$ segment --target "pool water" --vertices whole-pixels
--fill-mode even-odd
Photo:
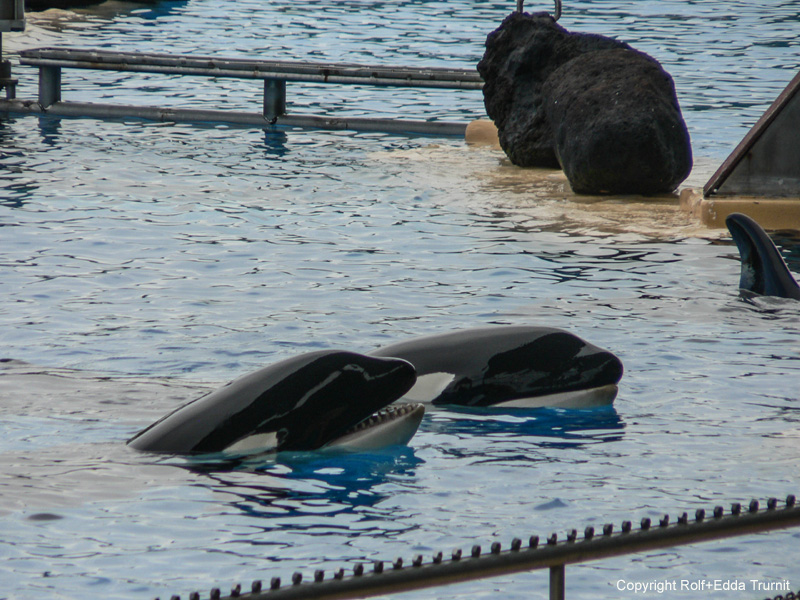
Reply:
[[[220,126],[24,117],[0,119],[0,342],[0,440],[0,598],[163,597],[262,579],[404,557],[558,532],[797,493],[800,446],[800,315],[797,302],[764,299],[748,304],[738,297],[739,258],[725,231],[707,230],[676,208],[674,198],[585,198],[573,196],[560,173],[514,168],[495,150],[454,139],[296,130],[264,131]],[[544,409],[494,413],[440,409],[429,412],[409,446],[347,456],[290,455],[252,469],[200,470],[174,458],[155,459],[126,448],[127,438],[182,402],[263,365],[309,350],[339,348],[365,351],[403,338],[491,323],[559,326],[619,355],[627,369],[614,407],[580,411]],[[108,4],[98,9],[30,15],[28,33],[4,35],[5,51],[47,45],[390,64],[475,66],[487,35],[513,7],[514,2],[284,2],[195,0],[155,5]],[[799,17],[793,2],[595,0],[565,3],[562,26],[616,36],[657,57],[674,76],[696,158],[690,185],[701,186],[795,73]],[[788,530],[568,567],[567,597],[620,598],[617,581],[722,579],[800,584],[794,553],[800,532]],[[257,110],[261,89],[248,83],[65,70],[65,99]],[[466,120],[483,116],[480,93],[289,86],[290,110],[310,113]],[[406,594],[408,598],[547,598],[546,571]],[[777,237],[794,272],[800,272],[800,237],[788,231]],[[36,72],[15,65],[20,97],[35,97]],[[767,596],[749,590],[715,595],[731,599]],[[692,598],[680,589],[660,597]]]

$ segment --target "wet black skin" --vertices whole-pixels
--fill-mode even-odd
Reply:
[[[200,454],[221,452],[239,440],[254,434],[278,432],[278,450],[314,450],[339,437],[348,429],[403,396],[413,385],[416,379],[413,367],[405,361],[394,359],[382,359],[345,351],[318,351],[287,359],[244,376],[181,407],[134,436],[128,443],[138,450],[177,454]]]
[[[556,328],[525,326],[495,326],[422,337],[384,347],[369,353],[373,356],[402,358],[413,364],[419,378],[430,373],[453,373],[456,378],[431,402],[436,405],[450,404],[454,405],[484,407],[512,400],[587,389],[618,383],[623,373],[622,363],[616,356],[565,331]]]
[[[738,248],[741,260],[740,289],[744,293],[795,299],[800,300],[800,288],[788,268],[779,251],[769,236],[757,222],[748,216],[738,213],[733,213],[726,218],[726,224]]]

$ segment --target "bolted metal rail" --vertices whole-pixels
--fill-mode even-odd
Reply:
[[[483,80],[475,69],[426,68],[377,66],[349,63],[330,63],[205,57],[68,48],[40,48],[20,51],[20,65],[39,67],[38,102],[10,101],[0,102],[0,110],[41,113],[63,116],[88,116],[102,118],[115,118],[129,116],[159,120],[190,121],[216,121],[261,126],[268,124],[333,129],[375,130],[448,135],[463,135],[467,123],[357,118],[338,119],[311,115],[287,115],[286,82],[301,82],[323,84],[475,90],[483,89]],[[67,68],[223,78],[254,79],[263,81],[263,114],[215,110],[171,109],[62,101],[62,70]]]
[[[280,578],[274,576],[266,586],[259,580],[253,582],[249,592],[243,591],[241,585],[234,586],[229,595],[223,597],[219,588],[212,588],[210,600],[241,598],[247,600],[326,600],[367,597],[390,594],[545,568],[550,569],[550,600],[563,600],[565,596],[565,565],[585,562],[651,550],[764,532],[800,525],[800,510],[794,495],[789,495],[782,506],[774,497],[768,500],[765,508],[761,508],[758,501],[752,500],[747,507],[735,502],[727,514],[721,505],[708,512],[699,508],[691,519],[685,511],[672,522],[667,514],[655,522],[644,517],[635,530],[631,521],[624,521],[618,531],[612,524],[605,524],[600,531],[588,526],[580,537],[574,528],[561,541],[555,533],[544,539],[534,536],[525,541],[515,537],[506,550],[497,542],[492,543],[487,553],[477,544],[467,553],[455,549],[448,560],[441,551],[427,561],[419,554],[407,564],[400,558],[390,562],[374,561],[369,572],[363,563],[357,564],[349,575],[341,568],[326,578],[325,571],[317,570],[310,582],[305,583],[301,572],[294,572],[290,585],[282,585]],[[194,592],[189,595],[189,600],[201,600],[201,594]],[[172,596],[172,600],[179,600],[181,596]]]

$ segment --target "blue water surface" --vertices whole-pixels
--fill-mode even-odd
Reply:
[[[15,360],[0,366],[0,598],[154,598],[290,575],[435,552],[593,526],[798,493],[800,325],[796,301],[744,303],[738,296],[739,256],[724,232],[707,229],[679,210],[675,198],[579,198],[557,173],[516,170],[493,148],[466,145],[463,140],[300,130],[265,131],[224,126],[3,116],[0,120],[0,356]],[[563,327],[619,355],[627,369],[614,407],[582,411],[545,409],[500,414],[431,410],[409,446],[350,456],[288,456],[257,468],[207,470],[130,451],[124,440],[166,412],[218,384],[282,358],[322,347],[367,350],[402,338],[489,323],[527,323]],[[30,14],[28,32],[3,36],[24,99],[36,97],[36,71],[16,65],[16,50],[47,45],[212,55],[470,68],[481,58],[485,37],[513,8],[515,2],[431,2],[171,0],[151,6],[117,3],[80,11]],[[688,184],[701,186],[797,71],[799,17],[796,2],[589,0],[565,3],[562,26],[617,37],[658,58],[673,75],[692,140],[697,166]],[[619,581],[741,580],[800,584],[794,551],[800,533],[791,530],[590,563],[566,569],[569,598],[634,597],[616,587]],[[65,70],[64,99],[259,111],[261,88],[252,82]],[[480,93],[299,85],[288,88],[291,112],[467,121],[484,115]],[[406,594],[408,598],[547,598],[546,571]],[[800,271],[798,236],[778,237],[795,272]],[[708,595],[749,599],[769,595],[749,590]],[[697,597],[679,590],[659,597]]]

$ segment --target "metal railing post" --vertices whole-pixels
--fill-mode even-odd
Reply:
[[[549,600],[565,600],[565,564],[555,565],[550,567],[550,589]]]
[[[273,122],[280,116],[284,115],[286,111],[286,81],[282,79],[274,79],[268,78],[264,80],[264,103],[263,112],[264,116],[268,121]]]
[[[45,108],[61,100],[61,67],[41,66],[39,72],[39,103]]]

